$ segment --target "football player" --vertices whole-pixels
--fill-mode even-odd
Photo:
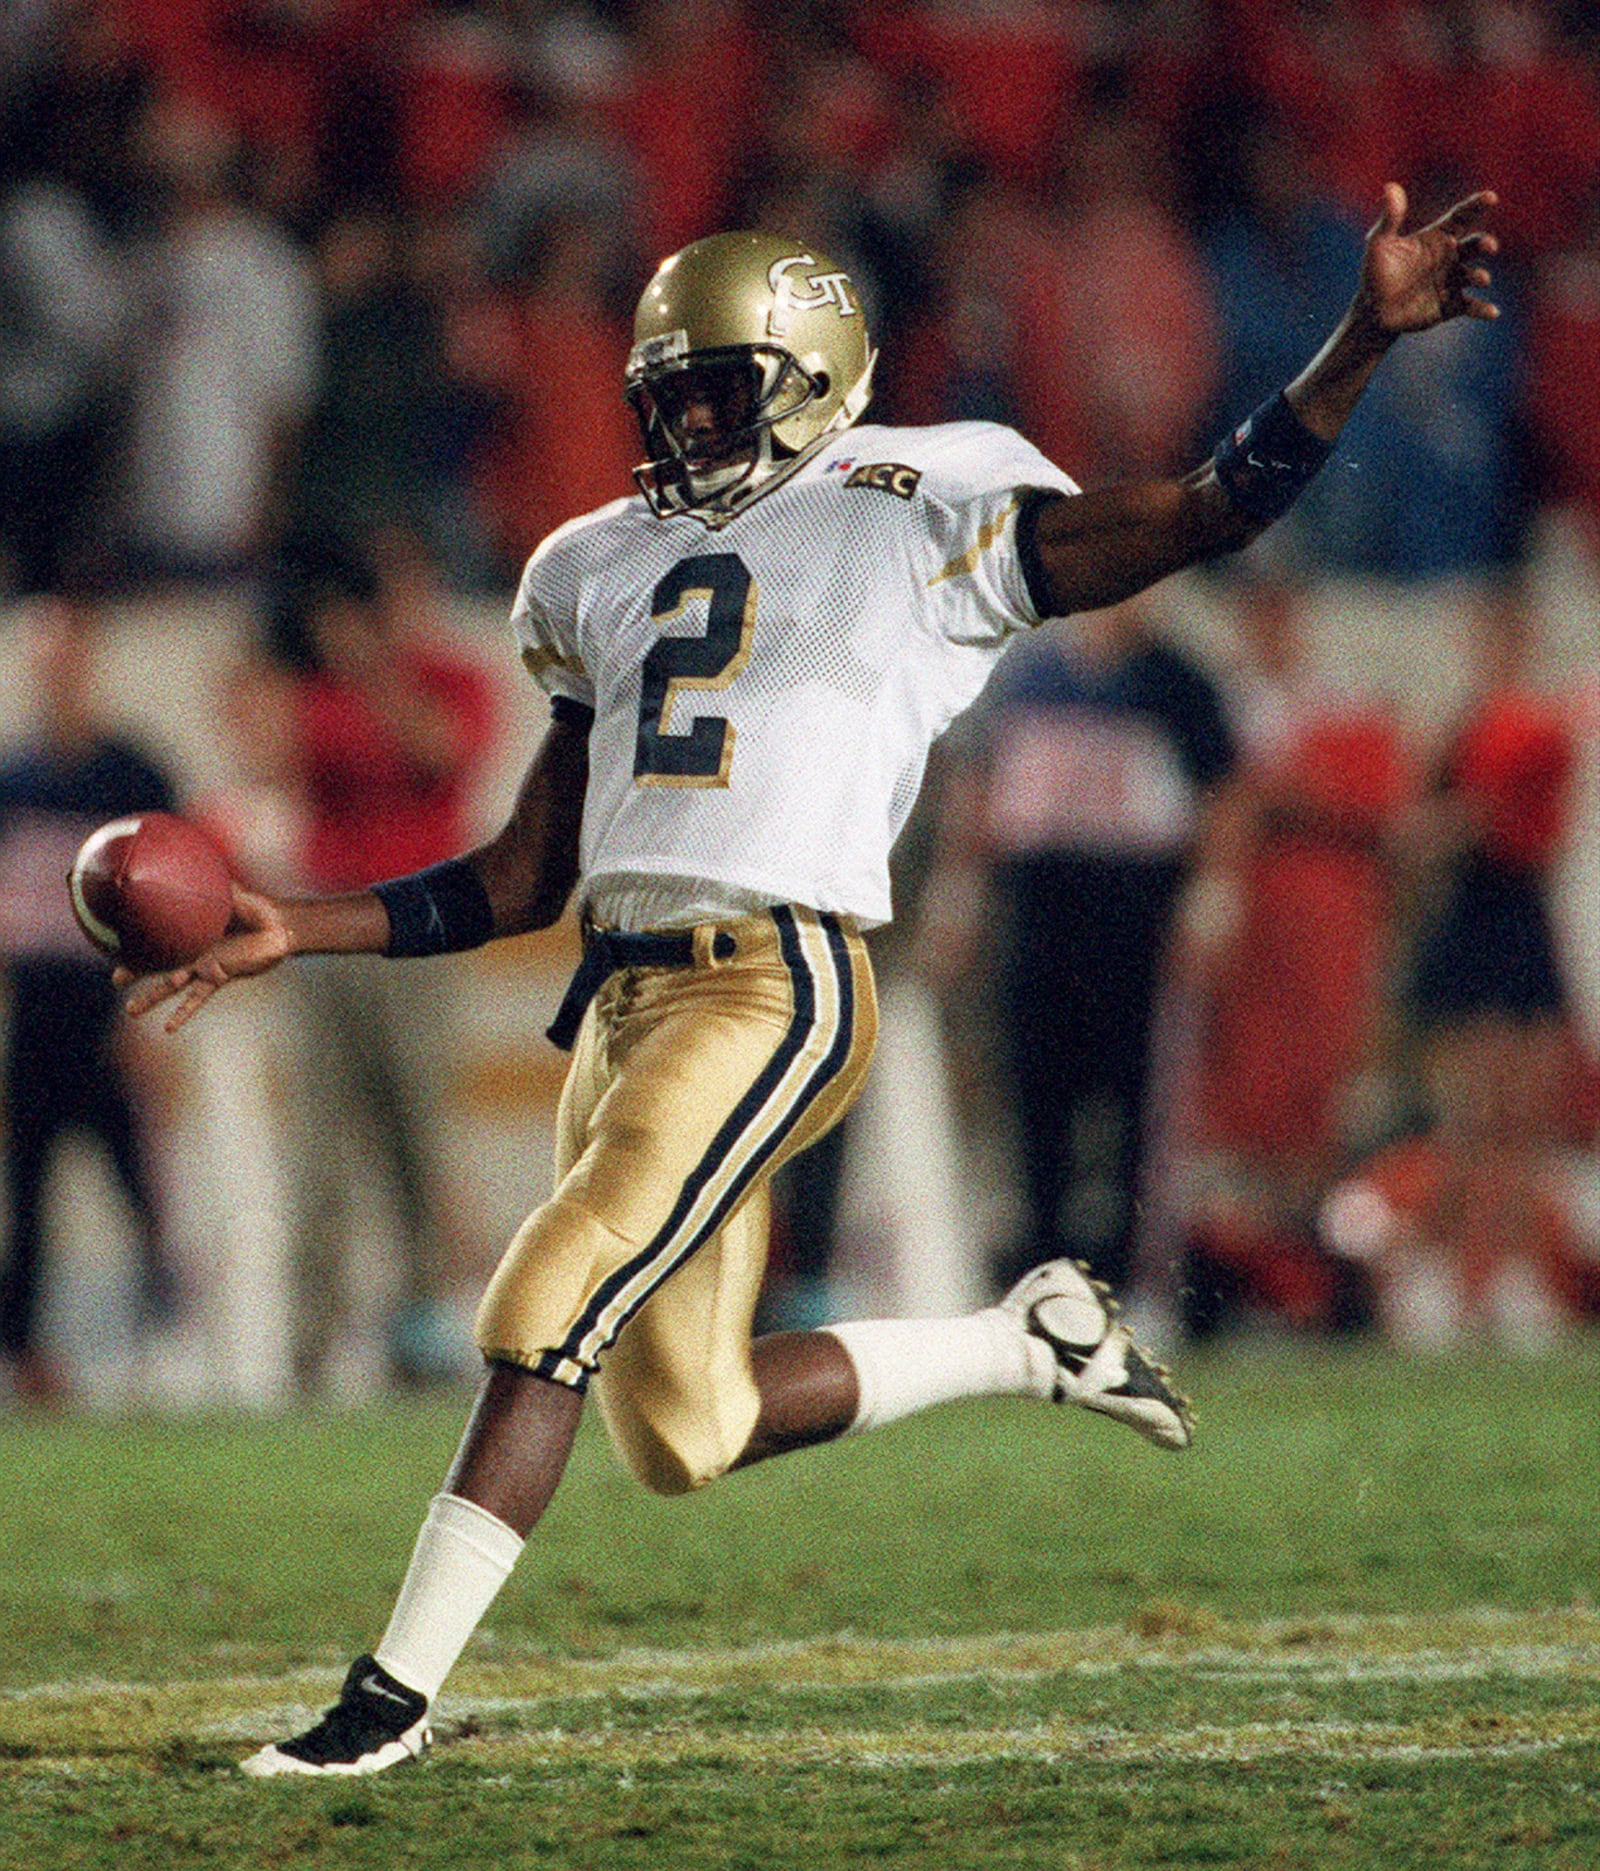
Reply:
[[[875,359],[848,276],[807,245],[748,231],[701,240],[664,262],[641,297],[626,388],[646,440],[637,494],[563,526],[537,548],[521,580],[512,619],[526,667],[550,697],[551,720],[503,831],[467,856],[349,895],[291,902],[239,891],[233,930],[195,965],[128,984],[134,1014],[165,1004],[176,1029],[223,986],[301,953],[444,954],[552,923],[577,890],[585,949],[550,1036],[574,1048],[559,1111],[555,1193],[520,1228],[490,1281],[476,1324],[487,1373],[454,1462],[427,1515],[388,1628],[322,1721],[244,1762],[251,1775],[366,1773],[409,1759],[428,1743],[428,1708],[557,1486],[590,1387],[621,1458],[647,1487],[689,1491],[732,1469],[967,1395],[1013,1393],[1084,1405],[1173,1450],[1190,1443],[1189,1405],[1117,1318],[1111,1297],[1066,1261],[1035,1268],[1002,1302],[963,1319],[867,1321],[751,1339],[766,1250],[768,1177],[837,1120],[860,1088],[873,1043],[876,1007],[862,931],[889,918],[887,855],[914,802],[931,742],[976,696],[1009,640],[1043,620],[1114,604],[1180,567],[1243,545],[1286,509],[1320,466],[1378,362],[1396,338],[1458,316],[1491,318],[1483,193],[1408,234],[1404,191],[1388,186],[1348,312],[1311,364],[1191,473],[1085,493],[1013,430],[973,421],[917,430],[862,426]]]

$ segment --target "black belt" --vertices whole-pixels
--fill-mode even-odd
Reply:
[[[621,931],[586,928],[583,935],[583,955],[547,1032],[548,1039],[561,1050],[571,1050],[588,1006],[611,975],[621,970],[640,967],[685,967],[695,963],[694,931],[629,933]],[[717,932],[710,951],[717,960],[726,960],[737,951],[737,941],[728,931]]]

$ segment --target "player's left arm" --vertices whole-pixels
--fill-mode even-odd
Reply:
[[[1323,463],[1383,357],[1398,339],[1461,316],[1495,319],[1499,308],[1478,294],[1491,283],[1486,261],[1499,249],[1495,235],[1473,224],[1498,201],[1492,192],[1475,193],[1414,233],[1402,232],[1407,205],[1403,188],[1386,184],[1381,214],[1367,236],[1357,290],[1346,313],[1315,357],[1289,385],[1219,445],[1211,460],[1184,476],[1128,483],[1072,497],[1040,492],[1023,509],[1023,549],[1031,583],[1047,615],[1060,616],[1117,604],[1184,566],[1246,545],[1289,508]]]
[[[578,880],[582,811],[588,783],[588,712],[575,707],[556,711],[542,743],[528,769],[507,822],[497,836],[471,854],[470,861],[480,879],[493,914],[495,938],[550,926],[560,917]]]
[[[588,776],[588,710],[558,708],[527,770],[508,820],[497,835],[464,856],[358,891],[308,898],[277,898],[234,885],[234,919],[227,934],[195,961],[180,968],[136,978],[126,967],[115,970],[114,981],[127,991],[126,1008],[135,1017],[166,1006],[165,1031],[177,1031],[224,986],[269,972],[293,956],[308,954],[372,954],[403,958],[464,952],[497,938],[548,926],[559,919],[578,877],[581,821]]]

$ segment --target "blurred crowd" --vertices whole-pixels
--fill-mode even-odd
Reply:
[[[1383,181],[1401,179],[1422,215],[1481,185],[1500,191],[1499,321],[1456,321],[1385,366],[1329,470],[1229,591],[1234,645],[1210,665],[1133,608],[1025,645],[950,751],[903,856],[907,932],[892,959],[943,1003],[958,1120],[1002,1109],[1019,1197],[985,1277],[1065,1249],[1192,1333],[1259,1316],[1313,1330],[1368,1324],[1429,1345],[1478,1329],[1535,1342],[1596,1307],[1595,1266],[1557,1172],[1593,1142],[1594,1092],[1547,903],[1582,751],[1573,710],[1539,685],[1537,623],[1518,579],[1553,507],[1600,552],[1600,15],[1574,0],[706,0],[8,0],[0,91],[0,601],[43,598],[36,736],[0,779],[0,946],[10,973],[11,1244],[2,1351],[24,1354],[39,1262],[27,1184],[51,1138],[20,1019],[33,928],[19,879],[49,813],[73,827],[162,798],[61,701],[101,603],[224,590],[242,599],[257,639],[230,692],[238,784],[196,805],[263,880],[345,888],[460,848],[460,800],[497,729],[488,697],[434,629],[454,593],[502,594],[546,530],[630,488],[639,443],[620,393],[633,300],[660,256],[719,226],[760,224],[818,244],[859,282],[881,350],[876,420],[1013,422],[1084,484],[1185,465],[1301,366],[1343,307]],[[406,1114],[430,1106],[446,1006],[385,1005],[336,966],[307,981],[303,1015],[348,1070],[327,1111],[365,1100],[388,1144],[412,1253],[390,1350],[397,1375],[436,1370],[427,1302],[441,1250],[423,1151]],[[1401,710],[1320,688],[1306,642],[1306,592],[1348,575],[1403,585],[1465,579],[1461,646],[1473,697],[1439,745],[1423,745]],[[308,1126],[300,1258],[314,1293],[341,1238],[339,1122]],[[791,1297],[824,1281],[839,1193],[827,1156],[780,1234]],[[174,1310],[126,1109],[87,1116],[60,1084],[53,1124],[98,1126],[145,1221],[152,1320]],[[312,1303],[297,1355],[310,1388],[328,1326]],[[961,994],[982,944],[993,992]]]
[[[1455,714],[1430,730],[1382,691],[1328,678],[1310,654],[1307,588],[1266,577],[1234,592],[1232,645],[1209,667],[1135,605],[1044,630],[1010,654],[945,762],[931,861],[921,891],[917,957],[947,997],[967,1106],[1007,1111],[1018,1212],[992,1241],[996,1286],[1052,1253],[1078,1256],[1149,1313],[1148,1328],[1171,1338],[1255,1325],[1330,1333],[1373,1329],[1422,1350],[1478,1339],[1531,1350],[1600,1315],[1600,1245],[1593,1214],[1600,1076],[1554,896],[1593,726],[1585,694],[1548,682],[1537,612],[1515,582],[1472,588],[1446,623],[1466,672]]]
[[[764,224],[822,244],[861,283],[883,351],[877,408],[885,421],[981,416],[1013,421],[1085,483],[1202,457],[1212,435],[1293,374],[1340,307],[1383,180],[1402,177],[1422,212],[1489,182],[1503,195],[1502,323],[1454,325],[1387,373],[1351,428],[1342,464],[1297,517],[1291,539],[1313,565],[1413,577],[1514,561],[1537,503],[1554,495],[1600,514],[1600,395],[1591,369],[1600,305],[1600,33],[1582,0],[799,0],[778,9],[707,0],[11,0],[0,89],[0,548],[22,586],[272,575],[312,535],[395,522],[422,530],[455,580],[503,580],[550,525],[628,488],[637,445],[617,392],[632,299],[660,256],[719,225]]]

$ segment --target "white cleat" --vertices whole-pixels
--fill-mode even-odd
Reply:
[[[292,1775],[354,1776],[375,1773],[420,1756],[431,1743],[426,1698],[402,1684],[367,1655],[351,1665],[338,1702],[307,1732],[288,1741],[267,1745],[240,1763],[240,1772],[258,1778]]]
[[[1028,1272],[1000,1302],[1000,1309],[1012,1315],[1025,1332],[1046,1344],[1055,1360],[1054,1401],[1075,1403],[1124,1423],[1163,1448],[1185,1450],[1193,1438],[1193,1416],[1189,1400],[1171,1384],[1167,1371],[1136,1342],[1127,1326],[1118,1319],[1118,1305],[1108,1288],[1074,1263],[1065,1259],[1047,1262]]]

